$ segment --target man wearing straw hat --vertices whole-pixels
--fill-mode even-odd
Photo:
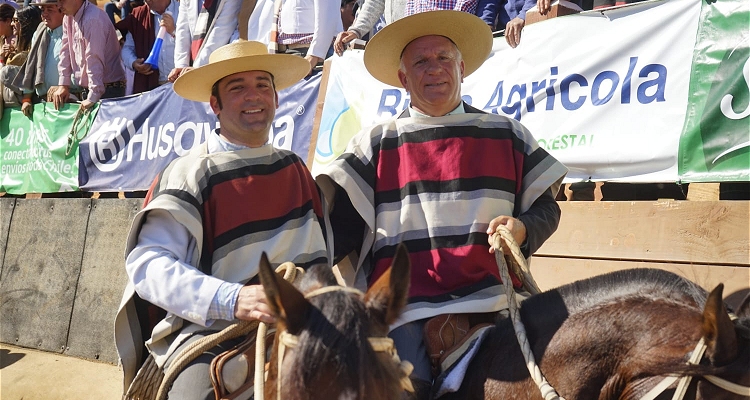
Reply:
[[[315,183],[301,160],[293,152],[274,148],[268,141],[278,102],[277,90],[291,86],[307,74],[310,65],[302,58],[291,55],[268,54],[265,45],[259,42],[239,41],[222,47],[211,54],[207,65],[186,72],[174,83],[174,90],[185,99],[209,102],[221,125],[190,153],[175,160],[155,179],[146,197],[144,208],[135,217],[126,245],[126,265],[129,281],[115,324],[117,349],[123,365],[125,390],[129,387],[142,361],[166,369],[183,348],[211,332],[216,332],[239,320],[274,322],[263,291],[256,278],[261,253],[266,251],[273,266],[289,261],[303,267],[328,261],[321,224],[322,207]],[[209,377],[209,363],[214,356],[230,348],[236,341],[222,344],[200,356],[178,375],[169,392],[170,399],[214,399],[214,394]],[[159,320],[152,318],[159,309],[166,311]],[[129,393],[125,398],[138,398],[137,394]],[[147,339],[148,353],[141,338]]]
[[[345,153],[324,169],[316,180],[333,205],[331,217],[337,260],[353,251],[359,255],[349,276],[355,276],[355,284],[374,282],[386,269],[399,242],[405,243],[410,253],[412,272],[408,306],[390,333],[402,358],[414,363],[412,378],[419,399],[426,398],[434,375],[441,371],[432,368],[423,337],[426,321],[440,315],[474,313],[474,320],[494,320],[498,311],[507,307],[492,246],[496,228],[502,224],[508,228],[527,258],[557,229],[561,211],[553,198],[567,169],[539,146],[527,129],[513,119],[480,111],[462,101],[460,85],[464,78],[479,68],[491,52],[492,36],[489,27],[477,16],[457,11],[433,11],[413,15],[392,23],[375,35],[365,48],[364,61],[369,72],[383,83],[407,89],[412,103],[400,116],[359,132],[350,142]],[[514,276],[514,286],[519,287],[522,283]]]

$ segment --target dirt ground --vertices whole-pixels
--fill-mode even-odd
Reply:
[[[5,400],[97,400],[120,399],[122,395],[121,384],[121,373],[118,367],[110,364],[89,361],[63,355],[7,345],[0,343],[0,399]]]

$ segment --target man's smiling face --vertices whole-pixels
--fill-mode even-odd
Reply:
[[[398,72],[399,79],[406,90],[410,93],[412,106],[418,110],[430,116],[439,116],[444,115],[456,108],[461,100],[460,92],[464,74],[464,63],[459,52],[454,43],[444,36],[424,36],[410,42],[404,49],[401,58],[401,66]]]
[[[278,104],[278,97],[274,87],[272,75],[264,71],[249,71],[232,74],[222,79],[216,84],[215,92],[210,99],[211,108],[218,117],[221,125],[221,135],[233,143],[240,144],[251,147],[260,147],[268,141],[269,134]]]

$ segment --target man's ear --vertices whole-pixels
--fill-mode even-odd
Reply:
[[[406,89],[407,86],[406,85],[407,82],[405,73],[400,69],[398,71],[398,77],[400,82],[402,86]],[[407,90],[408,92],[408,89]]]
[[[211,108],[215,114],[216,115],[218,116],[221,110],[221,106],[219,101],[217,97],[213,95],[212,94],[209,101]],[[278,99],[277,101],[277,108],[278,106]]]
[[[277,110],[279,106],[279,98],[278,93],[274,88],[276,108]]]
[[[464,80],[464,73],[465,65],[463,59],[462,59],[460,63],[460,67],[461,81],[463,84]]]

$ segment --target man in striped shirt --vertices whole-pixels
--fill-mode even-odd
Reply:
[[[211,56],[209,64],[186,72],[174,83],[174,91],[189,100],[209,102],[221,125],[202,145],[172,162],[154,181],[146,197],[144,208],[135,217],[126,246],[126,265],[129,281],[115,325],[117,347],[123,365],[125,390],[129,387],[141,363],[149,357],[161,368],[166,369],[182,349],[207,334],[221,330],[237,320],[274,321],[263,290],[256,278],[261,253],[265,251],[274,267],[288,260],[304,268],[316,263],[328,263],[321,221],[322,207],[316,185],[305,165],[293,152],[274,148],[269,142],[269,134],[278,103],[277,90],[290,86],[305,76],[309,69],[307,62],[298,56],[269,54],[262,43],[241,41],[220,47]],[[223,343],[200,356],[179,374],[169,392],[169,399],[214,399],[214,393],[209,374],[209,365],[214,356],[236,345],[236,340]]]
[[[342,271],[342,276],[355,275],[355,284],[370,284],[386,271],[399,242],[405,243],[410,253],[412,272],[408,305],[389,335],[394,339],[399,355],[413,364],[415,369],[411,376],[418,399],[427,398],[433,377],[423,339],[424,324],[430,318],[444,314],[494,313],[507,307],[492,244],[496,228],[501,224],[509,228],[525,256],[529,258],[557,228],[561,212],[554,198],[567,169],[539,146],[528,130],[513,119],[480,111],[461,101],[460,85],[463,78],[476,70],[490,54],[492,37],[489,27],[474,15],[456,11],[433,11],[406,17],[382,29],[367,45],[364,57],[366,68],[379,81],[408,90],[411,106],[398,117],[363,130],[350,141],[346,151],[317,177],[319,185],[334,206],[330,215],[334,238],[334,253],[338,259],[354,251],[359,256],[352,271]],[[513,276],[514,286],[519,287],[521,282]]]

